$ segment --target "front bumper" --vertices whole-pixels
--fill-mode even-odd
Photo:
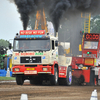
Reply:
[[[12,69],[12,71],[13,75],[20,74],[28,75],[32,75],[45,74],[51,74],[52,72],[51,73],[52,69],[52,66],[48,65],[47,66],[39,65],[35,66],[37,67],[27,67],[29,66],[25,67],[25,65],[21,66],[14,66]],[[15,69],[19,69],[19,71],[15,71]]]

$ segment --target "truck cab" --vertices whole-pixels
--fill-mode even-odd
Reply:
[[[21,30],[19,36],[18,33],[14,39],[13,49],[12,60],[13,67],[12,68],[13,76],[17,77],[16,78],[16,82],[18,85],[22,85],[23,84],[25,79],[29,79],[31,84],[41,84],[44,79],[46,80],[50,80],[51,84],[53,85],[57,84],[58,80],[58,46],[57,48],[58,39],[57,37],[51,36],[45,34],[45,30]]]

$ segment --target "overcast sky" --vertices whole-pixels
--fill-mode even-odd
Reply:
[[[20,29],[21,31],[23,29],[21,20],[20,19],[20,15],[17,11],[17,8],[15,4],[13,3],[11,3],[7,0],[0,0],[1,1],[0,4],[0,39],[9,40],[14,38],[16,33],[18,33]]]

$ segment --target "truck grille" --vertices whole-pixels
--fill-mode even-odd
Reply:
[[[39,55],[38,57],[36,56],[32,57],[20,57],[20,63],[41,63],[41,57]]]

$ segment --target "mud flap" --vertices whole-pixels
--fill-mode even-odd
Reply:
[[[87,85],[95,85],[95,71],[94,70],[90,70],[90,82],[88,83],[85,84]]]
[[[99,70],[97,79],[98,81],[97,80],[98,84],[99,86],[100,84],[100,68]]]

